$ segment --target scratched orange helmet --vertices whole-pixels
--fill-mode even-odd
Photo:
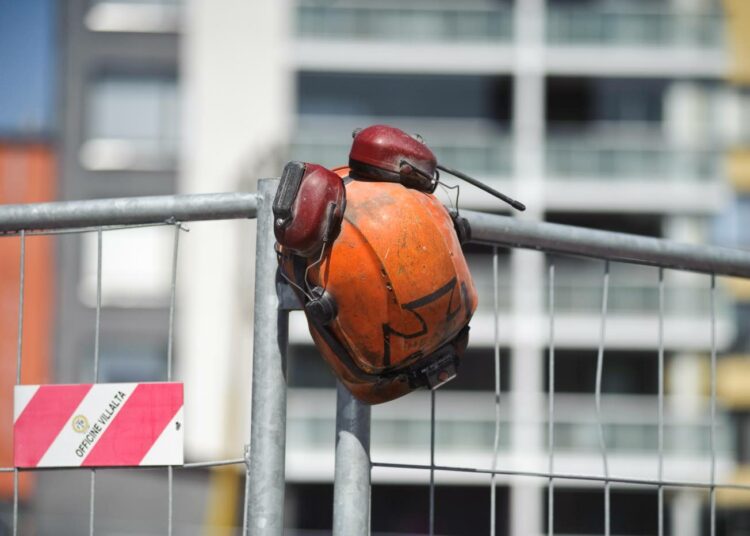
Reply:
[[[431,194],[437,181],[435,156],[422,142],[392,127],[378,125],[356,132],[348,166],[331,170],[312,164],[291,161],[284,169],[273,207],[281,273],[301,298],[314,342],[340,381],[359,399],[370,404],[392,400],[420,387],[434,389],[454,378],[468,341],[468,324],[477,306],[477,295],[459,240],[470,232],[464,220],[448,210]]]

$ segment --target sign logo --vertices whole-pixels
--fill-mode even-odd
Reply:
[[[75,416],[72,420],[72,426],[74,431],[78,433],[84,433],[88,431],[90,427],[88,420],[84,415],[80,414]]]

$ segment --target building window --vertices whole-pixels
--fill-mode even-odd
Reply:
[[[94,170],[125,170],[148,171],[170,170],[176,168],[179,125],[179,97],[176,79],[172,76],[129,77],[125,76],[105,76],[94,81],[91,87],[87,104],[87,139],[81,150],[82,166]]]
[[[561,489],[557,488],[554,493],[554,534],[601,534],[604,526],[604,493],[599,489],[579,489],[573,488]],[[645,490],[620,489],[611,491],[611,505],[612,534],[640,535],[653,534],[658,520],[658,506],[656,490]],[[671,505],[668,504],[665,512],[668,519]]]
[[[609,394],[646,395],[656,395],[658,388],[658,378],[657,363],[652,352],[609,350],[605,352],[602,382],[602,392]],[[597,349],[580,349],[570,350],[556,349],[555,354],[557,365],[555,369],[555,392],[560,393],[593,393],[595,389],[597,353]],[[544,385],[548,386],[548,376]]]
[[[173,238],[173,227],[152,227],[146,228],[110,231],[103,234],[102,243],[102,305],[112,307],[164,307],[169,305],[171,278],[171,262]],[[81,302],[90,307],[96,306],[97,286],[97,233],[90,233],[82,236],[80,275],[78,292]]]
[[[181,25],[181,10],[182,0],[94,0],[85,18],[85,25],[90,31],[105,32],[171,33],[179,32]]]
[[[167,375],[167,342],[165,336],[148,336],[140,335],[134,338],[133,333],[127,335],[120,333],[114,335],[109,331],[102,337],[99,356],[98,381],[106,383],[166,381]],[[92,380],[92,376],[94,364],[94,339],[92,331],[79,346],[79,352],[80,358],[77,363],[77,382],[88,382]]]
[[[147,342],[135,344],[130,340],[123,340],[118,342],[107,343],[102,346],[99,376],[99,380],[105,382],[136,382],[165,380],[167,374],[166,343]]]

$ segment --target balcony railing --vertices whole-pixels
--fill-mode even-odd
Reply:
[[[608,311],[613,315],[632,315],[657,314],[659,309],[659,296],[657,288],[653,285],[618,285],[610,284],[608,291]],[[601,311],[602,287],[584,283],[580,284],[557,282],[555,286],[555,311],[559,314],[595,314]],[[689,318],[707,316],[710,312],[710,297],[708,288],[683,286],[679,287],[665,288],[665,314]],[[475,276],[475,282],[480,296],[479,311],[490,313],[493,309],[493,290],[491,280]],[[730,300],[723,291],[717,288],[716,301],[717,312],[724,317],[731,311]],[[499,309],[507,312],[510,308],[511,287],[502,285],[498,290]]]
[[[547,37],[549,42],[559,44],[579,44],[654,46],[688,46],[706,48],[718,47],[722,44],[723,34],[723,18],[720,12],[682,13],[666,7],[652,7],[647,4],[632,6],[624,5],[620,10],[613,10],[608,6],[587,5],[559,7],[549,8],[547,20]]]
[[[85,18],[85,24],[90,31],[111,32],[166,33],[176,33],[180,31],[182,26],[182,16],[183,0],[93,0]]]
[[[492,140],[480,141],[474,143],[453,143],[444,145],[439,142],[431,142],[430,147],[442,162],[450,162],[451,167],[470,173],[484,176],[503,177],[511,174],[511,157],[508,145],[499,139],[497,145],[493,145]],[[305,139],[297,138],[291,149],[291,158],[296,160],[317,162],[330,167],[347,164],[350,144],[333,141]]]
[[[436,424],[436,448],[439,453],[488,451],[493,445],[495,424],[494,406],[481,403],[485,395],[474,393],[447,392],[440,395],[444,402]],[[654,397],[619,395],[603,395],[604,407],[618,407],[617,411],[604,416],[604,431],[608,450],[622,455],[654,453],[658,448],[658,424]],[[333,408],[333,392],[306,390],[290,391],[288,434],[290,445],[303,445],[308,449],[332,448],[335,440],[335,420],[333,414],[328,415],[322,408]],[[561,409],[555,421],[555,444],[558,451],[571,453],[598,452],[600,447],[592,395],[557,394]],[[420,414],[411,407],[405,411],[382,409],[382,415],[372,414],[372,450],[400,450],[428,449],[430,430],[429,411]],[[710,453],[710,421],[707,415],[700,414],[687,419],[666,415],[664,433],[666,455],[705,456]],[[732,451],[733,440],[732,431],[724,414],[717,417],[717,452],[726,455]],[[500,450],[508,453],[513,426],[509,420],[507,404],[513,404],[511,395],[501,395],[506,397],[500,432]],[[521,426],[538,427],[542,437],[546,438],[547,422],[525,423]],[[317,416],[308,415],[313,410]]]
[[[721,151],[713,147],[689,147],[669,142],[656,126],[640,128],[623,124],[622,128],[573,128],[552,126],[547,138],[546,155],[546,169],[549,177],[571,179],[644,180],[709,182],[721,177]]]
[[[347,163],[351,142],[346,134],[355,128],[379,123],[395,125],[409,132],[423,134],[426,142],[442,163],[485,178],[509,177],[512,169],[511,139],[508,134],[482,120],[464,119],[366,117],[303,117],[299,119],[297,131],[290,152],[291,159],[316,162],[329,166],[343,165]]]
[[[358,4],[353,2],[328,5],[303,0],[297,6],[297,34],[305,38],[345,39],[398,41],[483,42],[508,42],[513,36],[513,12],[510,6],[476,2],[462,3],[451,6],[437,6],[426,3],[380,3]],[[683,45],[706,48],[720,46],[723,39],[723,16],[719,11],[679,12],[668,7],[653,7],[646,3],[615,10],[608,6],[587,5],[560,6],[550,7],[547,16],[547,37],[549,42],[557,44],[591,44],[672,46]]]
[[[613,314],[627,314],[640,315],[646,313],[657,314],[659,309],[659,296],[657,288],[653,285],[611,285],[608,291],[608,310]],[[693,287],[664,288],[665,313],[685,317],[709,315],[711,306],[709,289]],[[602,289],[591,285],[557,284],[555,288],[555,307],[558,312],[579,313],[593,313],[601,310]],[[729,309],[729,302],[723,292],[717,291],[717,311],[726,313]]]
[[[545,162],[547,177],[555,179],[614,181],[622,180],[660,182],[705,183],[716,181],[722,176],[722,151],[715,147],[686,147],[667,141],[661,130],[661,125],[622,122],[618,123],[594,123],[589,126],[552,123],[547,137]],[[513,140],[509,133],[487,121],[467,119],[331,116],[300,116],[290,155],[294,159],[317,162],[331,167],[347,163],[350,143],[345,135],[355,127],[377,123],[393,124],[408,131],[422,134],[441,162],[486,179],[510,177],[513,169]]]
[[[450,6],[437,6],[424,3],[414,5],[393,3],[388,5],[374,3],[368,4],[347,3],[324,5],[303,1],[297,7],[297,34],[304,38],[344,39],[349,40],[426,41],[457,42],[508,41],[512,34],[512,10],[491,4],[473,3]]]

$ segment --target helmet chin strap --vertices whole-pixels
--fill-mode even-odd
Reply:
[[[437,168],[465,181],[500,199],[519,211],[523,211],[527,208],[524,204],[516,200],[473,178],[459,171],[437,163]]]

